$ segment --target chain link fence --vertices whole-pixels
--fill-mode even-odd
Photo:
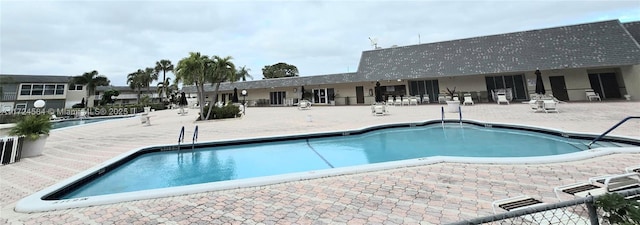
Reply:
[[[575,225],[579,224],[592,225],[609,224],[605,217],[609,215],[602,210],[595,207],[594,203],[598,198],[598,196],[589,196],[584,198],[580,198],[568,201],[538,205],[527,208],[473,219],[449,224],[452,225],[491,224],[528,224],[569,225]],[[625,197],[635,196],[640,195],[640,188],[622,191],[617,193]]]

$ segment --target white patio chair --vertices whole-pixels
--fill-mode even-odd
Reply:
[[[597,93],[592,89],[589,89],[585,90],[585,92],[586,96],[589,101],[596,100],[601,101],[601,98],[598,93]]]
[[[497,98],[497,104],[505,103],[510,104],[506,97],[506,95],[498,95]]]
[[[474,105],[474,103],[471,96],[464,96],[464,102],[463,104],[465,105],[469,104]]]

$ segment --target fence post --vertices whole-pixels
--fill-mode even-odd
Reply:
[[[594,205],[594,197],[590,195],[586,198],[585,204],[588,211],[589,218],[591,223],[591,225],[598,225],[599,223],[597,212],[597,211]]]

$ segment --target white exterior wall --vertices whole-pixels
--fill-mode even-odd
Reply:
[[[65,104],[65,108],[70,108],[75,104],[81,103],[82,99],[86,97],[86,89],[85,91],[83,87],[83,90],[65,90],[66,98]]]
[[[633,66],[622,67],[621,69],[622,77],[624,80],[624,86],[626,90],[626,93],[622,93],[623,95],[626,94],[630,95],[632,100],[635,101],[639,101],[640,99],[640,65],[635,65]]]

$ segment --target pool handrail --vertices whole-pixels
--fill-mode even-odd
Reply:
[[[443,129],[444,129],[444,121],[445,117],[444,110],[444,106],[442,106],[441,109],[441,121]]]
[[[462,114],[461,107],[462,106],[458,105],[459,117],[459,123],[462,127]]]
[[[179,134],[178,141],[178,149],[180,145],[180,142],[181,144],[184,140],[185,127],[183,125]]]
[[[605,135],[609,133],[622,124],[627,121],[631,119],[640,119],[640,116],[630,116],[624,119],[619,122],[603,133],[592,141],[586,146],[590,149],[591,149],[591,145],[593,144],[604,137]]]
[[[198,136],[198,127],[196,124],[192,140],[192,151],[194,148],[196,140],[197,142]]]

